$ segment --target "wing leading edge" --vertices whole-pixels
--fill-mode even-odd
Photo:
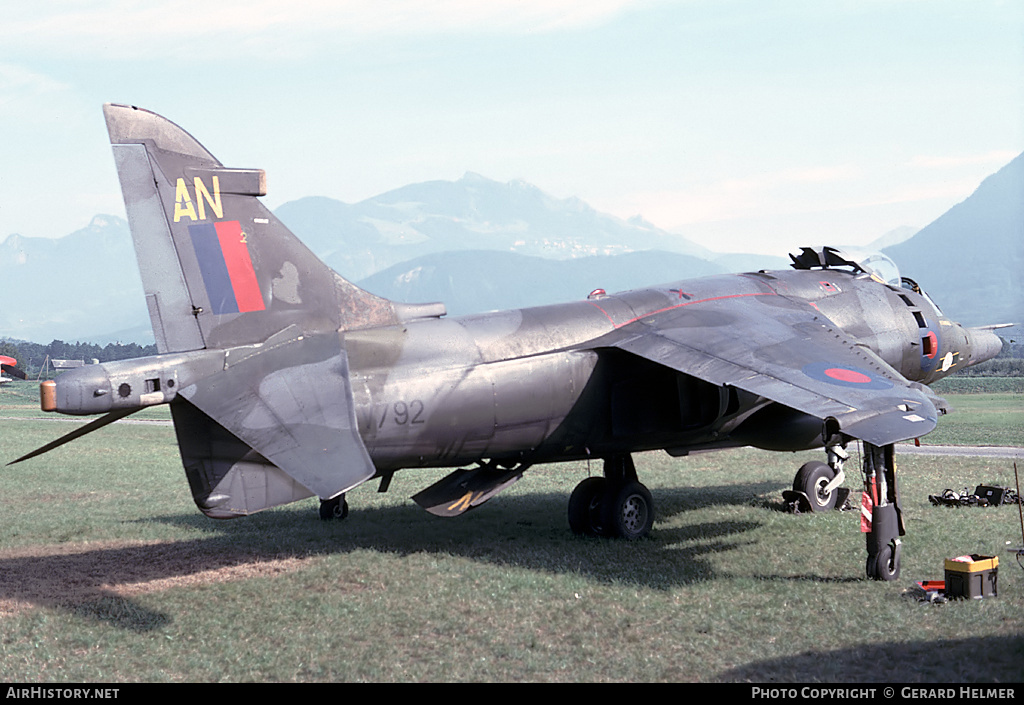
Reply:
[[[921,384],[910,382],[876,354],[855,342],[824,316],[778,295],[703,301],[631,322],[605,337],[601,346],[617,348],[719,386],[733,386],[821,419],[836,418],[844,434],[881,446],[925,435],[936,427],[939,410],[946,404]]]

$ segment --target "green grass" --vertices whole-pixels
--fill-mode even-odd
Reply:
[[[947,394],[945,398],[952,405],[952,413],[940,418],[938,427],[921,442],[928,444],[1024,446],[1024,394],[1002,393]]]
[[[781,498],[799,464],[821,453],[788,454],[738,450],[674,459],[659,453],[637,455],[638,470],[655,497],[659,516],[650,539],[634,543],[573,537],[565,519],[567,496],[589,470],[584,462],[540,467],[483,507],[457,519],[443,520],[424,513],[407,498],[444,471],[406,471],[397,475],[387,495],[365,485],[350,494],[351,516],[339,524],[318,522],[314,499],[242,519],[219,522],[202,517],[191,501],[170,426],[115,424],[39,458],[0,470],[0,681],[160,682],[273,681],[888,681],[892,682],[1021,681],[1024,675],[1024,575],[1005,548],[1021,541],[1016,507],[954,509],[930,506],[926,495],[983,484],[1013,485],[1013,466],[1005,460],[901,456],[898,460],[907,528],[902,577],[892,584],[864,579],[864,540],[856,511],[816,516],[785,514]],[[943,579],[943,559],[968,552],[1000,556],[998,598],[928,606],[913,598],[914,580]],[[8,420],[22,405],[0,391],[0,457],[6,462],[72,428],[55,421]],[[1020,419],[998,395],[978,407],[1011,414],[1010,433],[1020,438]],[[124,593],[112,586],[136,583],[160,587]],[[233,580],[212,579],[225,571],[237,571]],[[849,483],[856,484],[856,453]]]

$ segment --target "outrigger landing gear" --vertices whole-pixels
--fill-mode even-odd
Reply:
[[[344,492],[334,498],[320,501],[319,515],[321,520],[326,521],[346,519],[349,510]]]
[[[604,462],[604,477],[589,477],[578,484],[569,500],[568,517],[571,530],[576,534],[594,536],[624,538],[630,540],[640,539],[648,535],[653,525],[654,513],[653,499],[648,489],[638,481],[634,464],[629,454],[609,456]]]
[[[900,508],[895,474],[894,445],[876,446],[865,442],[863,467],[864,481],[861,528],[866,534],[867,553],[866,572],[868,577],[876,580],[893,581],[898,579],[900,574],[901,546],[900,536],[906,535]]]

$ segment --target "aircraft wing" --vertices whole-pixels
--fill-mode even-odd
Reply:
[[[627,324],[598,341],[714,384],[734,386],[819,418],[833,417],[839,421],[843,433],[880,446],[925,435],[937,425],[938,407],[945,410],[945,403],[920,384],[910,382],[870,350],[858,344],[815,309],[777,296],[737,296],[687,303]]]

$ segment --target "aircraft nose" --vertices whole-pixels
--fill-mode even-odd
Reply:
[[[969,351],[970,351],[969,364],[974,365],[996,357],[1002,351],[1003,341],[995,333],[992,327],[967,328]]]

